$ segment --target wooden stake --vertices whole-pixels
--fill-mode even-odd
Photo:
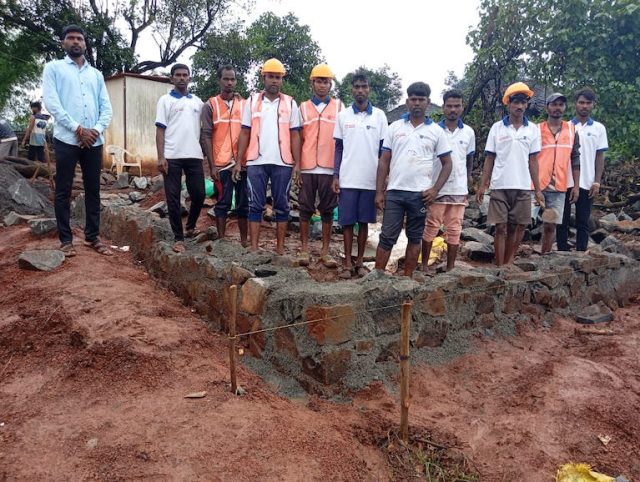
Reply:
[[[236,366],[236,358],[237,350],[236,345],[237,341],[236,336],[237,308],[237,286],[233,284],[230,288],[231,306],[231,313],[229,319],[229,348],[230,366],[231,388],[232,393],[237,394]]]
[[[401,331],[400,354],[401,382],[401,413],[400,430],[402,441],[408,444],[409,440],[408,424],[409,400],[410,365],[409,356],[409,339],[411,312],[412,302],[403,302],[402,309]]]

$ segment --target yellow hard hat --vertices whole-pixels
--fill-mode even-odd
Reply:
[[[509,98],[514,95],[519,93],[527,95],[529,98],[533,97],[534,93],[528,86],[528,85],[522,82],[517,82],[512,84],[506,89],[502,99],[504,105],[509,105]]]
[[[283,64],[277,58],[272,58],[266,61],[265,61],[263,65],[261,70],[261,74],[270,73],[274,73],[284,75],[286,75],[286,70]]]
[[[310,76],[311,81],[315,78],[327,78],[334,79],[335,77],[333,73],[327,64],[317,64],[312,70]]]

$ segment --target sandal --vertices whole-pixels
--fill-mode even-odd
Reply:
[[[92,241],[85,240],[84,245],[93,249],[97,252],[102,255],[108,256],[112,256],[113,252],[109,248],[108,246],[103,243],[98,238]]]
[[[67,257],[72,257],[77,255],[77,253],[72,243],[68,242],[70,243],[65,243],[61,244],[59,250],[62,251],[66,258]]]
[[[185,237],[190,238],[192,238],[197,236],[202,233],[201,232],[198,228],[194,228],[190,229],[187,229],[185,232]]]
[[[338,267],[338,264],[336,260],[331,255],[327,254],[328,255],[324,255],[320,258],[321,262],[325,267],[330,269],[334,269]]]
[[[186,247],[184,242],[182,241],[176,241],[172,248],[174,252],[178,253],[182,253],[186,251]]]
[[[307,252],[305,252],[304,251],[299,253],[295,260],[298,266],[308,266],[310,263],[310,254]]]

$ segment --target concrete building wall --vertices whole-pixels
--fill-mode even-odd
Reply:
[[[114,113],[113,120],[106,133],[106,145],[115,144],[123,147],[133,154],[142,156],[143,172],[147,174],[156,173],[157,158],[155,142],[155,124],[156,107],[158,99],[169,91],[171,86],[165,78],[145,76],[130,74],[121,74],[106,80],[107,89],[111,98]],[[106,161],[109,166],[110,161]]]

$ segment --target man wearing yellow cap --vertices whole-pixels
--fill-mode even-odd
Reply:
[[[491,189],[489,209],[487,219],[487,224],[495,224],[495,233],[494,244],[496,264],[500,266],[512,263],[522,238],[526,226],[531,221],[531,185],[533,184],[536,201],[544,207],[544,198],[540,189],[537,156],[541,149],[540,131],[536,125],[528,120],[524,113],[534,92],[525,84],[518,81],[507,88],[503,97],[503,103],[508,109],[508,115],[493,125],[488,136],[485,150],[486,156],[481,181],[477,193],[477,200],[481,204],[487,187]]]
[[[262,92],[251,95],[243,109],[242,124],[238,145],[238,159],[244,159],[246,155],[249,202],[249,225],[251,250],[258,251],[260,227],[266,202],[267,184],[270,183],[275,217],[277,228],[276,232],[277,242],[276,252],[280,255],[284,255],[284,242],[289,214],[289,193],[293,168],[299,164],[301,147],[300,128],[300,116],[297,104],[292,97],[282,93],[281,89],[286,71],[283,64],[274,58],[264,62],[261,72],[265,88]],[[234,177],[239,178],[241,170],[241,162],[234,166]]]
[[[313,98],[302,103],[300,109],[302,124],[302,144],[300,168],[301,174],[298,178],[300,189],[299,195],[300,213],[301,250],[298,260],[300,265],[308,265],[310,261],[309,246],[309,220],[317,208],[320,213],[322,224],[322,242],[321,261],[327,268],[337,268],[337,262],[329,253],[329,248],[333,219],[333,211],[337,205],[337,194],[332,190],[335,147],[333,135],[337,115],[344,107],[341,101],[329,95],[334,77],[330,68],[325,64],[319,64],[312,69],[310,76]],[[319,201],[316,207],[316,195]]]

